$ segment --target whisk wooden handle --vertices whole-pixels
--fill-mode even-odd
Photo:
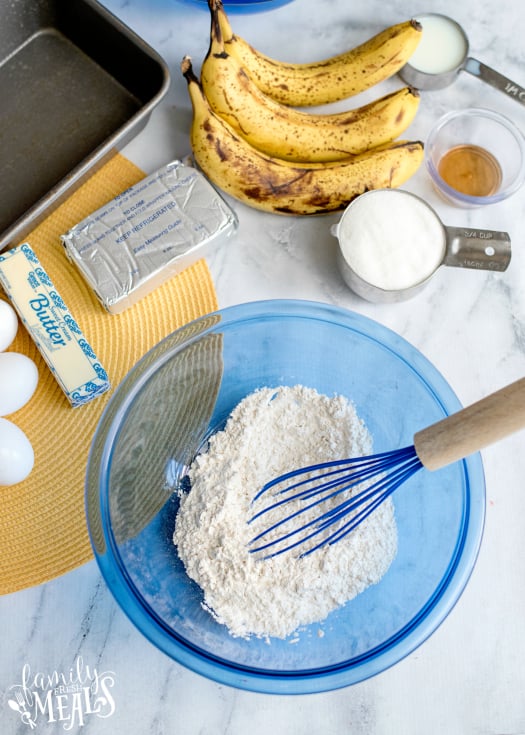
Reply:
[[[427,469],[435,470],[467,456],[525,427],[525,378],[522,378],[456,413],[416,433],[414,437],[414,444],[418,457]]]

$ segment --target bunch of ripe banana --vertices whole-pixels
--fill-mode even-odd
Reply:
[[[298,110],[293,107],[327,104],[361,92],[396,73],[411,56],[421,36],[421,27],[416,21],[408,21],[389,28],[355,49],[323,61],[309,64],[287,64],[267,58],[232,32],[221,0],[208,0],[211,16],[210,46],[202,65],[200,82],[193,71],[190,57],[184,57],[180,68],[186,80],[193,109],[191,141],[195,161],[212,182],[227,193],[251,206],[267,211],[286,214],[320,214],[343,210],[354,197],[370,189],[399,186],[415,173],[424,157],[422,142],[396,140],[411,123],[418,109],[419,97],[416,91],[406,87],[350,111],[330,114],[317,114]]]

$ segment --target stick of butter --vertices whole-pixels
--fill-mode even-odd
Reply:
[[[0,281],[18,314],[73,408],[79,406],[106,392],[110,386],[108,376],[94,352],[29,244],[24,244],[0,254]]]

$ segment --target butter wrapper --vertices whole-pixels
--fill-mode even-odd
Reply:
[[[69,401],[73,407],[81,406],[107,391],[110,387],[108,376],[92,348],[30,245],[26,243],[0,254],[0,281],[19,316]]]
[[[116,315],[134,304],[164,282],[207,254],[211,246],[230,236],[237,229],[237,218],[234,212],[199,170],[175,160],[148,176],[76,225],[61,237],[68,257],[78,268],[107,311]]]

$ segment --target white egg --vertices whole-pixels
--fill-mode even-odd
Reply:
[[[18,410],[27,403],[35,391],[38,381],[38,370],[36,364],[28,356],[13,352],[1,352],[0,357],[0,416],[8,415]]]
[[[24,480],[30,473],[34,464],[34,452],[32,446],[24,432],[17,426],[7,419],[0,418],[0,486],[7,486],[16,484]]]
[[[0,300],[0,352],[5,351],[13,341],[16,335],[18,327],[18,318],[16,312],[9,303],[1,299]]]

